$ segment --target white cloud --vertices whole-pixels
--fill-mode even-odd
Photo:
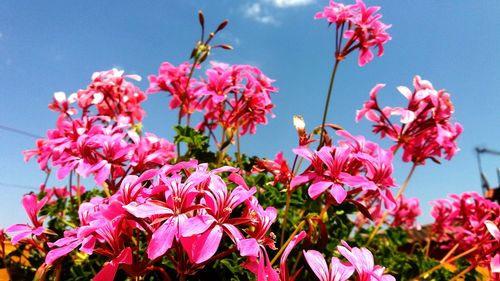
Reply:
[[[261,3],[256,2],[252,4],[243,8],[245,16],[253,19],[261,23],[266,24],[277,24],[277,22],[273,16],[265,9],[262,7]]]
[[[266,0],[266,1],[271,3],[273,6],[281,8],[294,7],[299,6],[303,6],[311,4],[315,2],[315,0]]]

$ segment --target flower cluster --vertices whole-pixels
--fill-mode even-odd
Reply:
[[[247,267],[251,268],[263,266],[269,261],[265,247],[275,249],[273,237],[269,230],[276,217],[276,209],[271,207],[263,208],[253,196],[256,188],[249,188],[237,173],[238,169],[230,167],[224,167],[209,171],[206,164],[199,165],[194,161],[183,162],[144,172],[140,177],[129,175],[122,182],[119,190],[109,198],[94,197],[90,202],[82,204],[79,211],[81,226],[65,232],[65,237],[51,244],[52,250],[47,254],[46,263],[52,264],[78,247],[87,254],[97,253],[111,259],[94,280],[112,280],[119,264],[124,264],[123,269],[133,276],[139,276],[151,264],[163,257],[187,255],[190,260],[174,262],[178,270],[192,274],[202,267],[218,250],[223,237],[229,237],[234,244],[232,251],[239,249],[240,255],[248,258]],[[134,255],[134,233],[137,229],[147,234],[147,258],[142,264],[140,255]],[[229,192],[227,183],[218,175],[222,173],[230,173],[229,180],[237,185]],[[130,266],[134,260],[136,267]]]
[[[265,76],[258,68],[247,65],[229,65],[221,63],[212,62],[210,67],[206,72],[206,79],[197,80],[191,77],[195,67],[187,63],[182,64],[177,68],[168,63],[163,63],[160,68],[159,74],[150,76],[150,85],[148,92],[153,93],[161,90],[170,93],[172,97],[170,108],[180,107],[180,117],[188,115],[188,123],[192,114],[197,111],[203,111],[203,120],[197,125],[197,129],[213,131],[219,125],[224,131],[229,130],[234,134],[237,130],[242,137],[247,133],[255,133],[257,124],[267,124],[267,116],[272,114],[273,103],[271,101],[271,93],[278,91],[272,84],[273,80]]]
[[[23,196],[22,203],[24,208],[31,222],[31,225],[27,224],[16,224],[9,227],[4,230],[12,236],[11,242],[15,244],[27,237],[39,237],[48,232],[43,225],[44,219],[43,217],[39,218],[38,216],[41,209],[46,204],[50,197],[45,196],[39,201],[35,193],[31,193]]]
[[[417,218],[421,213],[421,211],[418,198],[407,198],[402,195],[397,199],[397,206],[394,210],[390,211],[390,215],[392,218],[392,222],[390,222],[390,227],[402,227],[406,229],[411,229],[417,227]]]
[[[460,251],[475,250],[467,258],[471,264],[476,265],[488,266],[493,261],[493,257],[500,251],[500,244],[498,234],[494,234],[493,227],[488,227],[488,224],[498,227],[500,224],[500,205],[494,202],[488,200],[476,193],[471,192],[458,195],[450,195],[451,200],[447,199],[440,199],[434,202],[431,213],[435,220],[432,226],[432,230],[441,246],[446,249],[450,249],[457,246]]]
[[[335,24],[336,28],[336,59],[341,60],[354,50],[359,49],[360,54],[358,60],[358,65],[363,66],[372,60],[374,56],[371,49],[375,47],[378,48],[377,56],[382,56],[384,52],[384,44],[391,39],[390,35],[385,31],[392,26],[385,24],[380,21],[381,15],[376,13],[381,7],[366,7],[362,0],[357,0],[355,5],[346,5],[330,0],[329,6],[326,6],[323,11],[317,13],[314,18],[317,19],[325,18],[331,24]],[[344,45],[341,45],[344,37],[347,41]]]
[[[133,80],[140,81],[141,77],[137,75],[123,75],[124,72],[116,69],[107,71],[97,72],[92,75],[92,82],[86,89],[77,91],[77,99],[79,107],[81,107],[84,113],[88,111],[94,105],[97,110],[97,115],[102,116],[107,116],[111,118],[121,116],[129,117],[129,123],[141,122],[144,116],[144,111],[140,105],[147,97],[139,88],[125,79],[128,78]]]
[[[291,184],[292,188],[311,181],[308,191],[310,197],[315,199],[328,190],[333,199],[335,204],[341,204],[348,196],[353,197],[357,195],[364,197],[372,195],[382,199],[386,208],[391,210],[395,208],[396,202],[389,188],[396,186],[392,177],[392,153],[381,148],[376,143],[368,141],[362,136],[352,136],[347,131],[339,130],[336,134],[344,138],[339,140],[337,145],[323,146],[317,151],[311,152],[307,147],[299,147],[293,150],[298,155],[308,160],[311,164],[302,174],[293,178]],[[352,188],[347,191],[346,187]]]
[[[115,189],[116,179],[122,178],[130,171],[137,173],[166,164],[175,157],[174,145],[166,140],[159,138],[152,134],[138,135],[136,121],[141,121],[144,115],[140,104],[147,97],[135,86],[124,78],[132,78],[139,80],[139,76],[131,75],[123,76],[123,71],[112,70],[94,73],[92,82],[86,90],[81,90],[67,98],[63,92],[54,93],[54,99],[48,108],[61,113],[55,129],[48,131],[47,138],[38,140],[36,149],[24,151],[25,160],[36,157],[41,169],[45,171],[51,170],[50,163],[52,167],[59,167],[57,174],[58,179],[62,179],[73,171],[84,178],[93,175],[97,184],[107,183],[110,188]],[[73,116],[78,110],[69,105],[76,102],[82,113],[80,119]],[[95,105],[96,113],[91,111]]]
[[[356,122],[363,117],[374,123],[373,132],[380,133],[382,138],[386,136],[396,142],[392,149],[396,150],[401,147],[404,151],[402,159],[406,162],[412,161],[416,164],[424,164],[426,159],[431,159],[437,161],[439,157],[444,157],[449,161],[458,151],[456,140],[463,130],[459,123],[452,124],[450,119],[455,111],[449,95],[445,90],[435,90],[430,81],[422,80],[419,76],[415,76],[413,81],[414,91],[402,86],[398,87],[399,92],[408,100],[408,105],[404,107],[387,107],[381,108],[377,100],[377,92],[386,85],[378,84],[370,91],[370,100],[365,103],[362,109],[357,111]],[[391,122],[390,116],[400,116],[401,125]]]
[[[342,262],[336,257],[332,257],[331,263],[329,269],[324,257],[320,252],[314,250],[304,251],[304,257],[316,276],[321,281],[344,281],[349,279],[353,274],[355,270],[357,274],[356,280],[363,281],[372,281],[376,280],[383,281],[395,281],[396,279],[392,276],[384,273],[385,267],[374,265],[374,259],[372,254],[367,248],[352,248],[344,241],[342,241],[342,246],[337,246],[337,250],[348,262]]]

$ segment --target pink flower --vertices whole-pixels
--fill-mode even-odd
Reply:
[[[400,226],[407,229],[410,229],[415,227],[417,223],[416,221],[417,217],[421,214],[421,210],[419,204],[419,200],[416,198],[407,198],[403,196],[400,196],[397,203],[397,207],[394,210],[390,211],[390,215],[394,218],[390,225],[393,227],[398,227]]]
[[[496,254],[500,248],[498,226],[500,223],[500,205],[485,198],[474,192],[470,192],[459,195],[450,195],[451,199],[441,199],[433,203],[431,213],[435,220],[432,226],[432,230],[441,248],[450,249],[458,245],[457,251],[464,251],[472,249],[476,247],[477,249],[466,257],[471,264],[487,267],[497,270],[498,262],[498,258]]]
[[[267,172],[271,173],[274,177],[273,185],[275,185],[279,182],[286,186],[288,186],[291,179],[293,175],[290,169],[286,160],[283,156],[283,152],[278,152],[275,157],[275,160],[257,160],[252,170],[253,173],[258,173]]]
[[[84,90],[79,90],[77,94],[78,105],[82,108],[84,112],[88,111],[92,105],[96,106],[99,115],[111,117],[111,118],[121,116],[128,117],[131,124],[135,121],[141,122],[144,116],[144,111],[139,104],[146,100],[146,95],[140,89],[130,82],[125,79],[128,78],[133,80],[140,81],[141,77],[137,75],[123,75],[124,72],[113,69],[108,71],[96,72],[92,75],[92,83]]]
[[[21,240],[29,236],[39,236],[43,234],[45,230],[43,224],[44,218],[38,218],[38,214],[42,208],[47,202],[49,198],[46,196],[39,201],[35,193],[31,193],[23,196],[22,203],[24,208],[30,220],[32,225],[24,224],[16,224],[9,227],[5,229],[5,232],[10,233],[16,233],[11,242],[14,244],[16,244]]]
[[[304,256],[307,262],[317,277],[321,281],[344,281],[351,277],[354,271],[354,267],[350,265],[343,263],[336,257],[332,257],[330,267],[329,269],[324,257],[320,252],[313,250],[308,251],[304,251]]]
[[[65,116],[63,116],[63,117],[75,115],[78,111],[74,108],[70,107],[70,104],[75,102],[77,101],[77,97],[76,93],[71,94],[70,96],[66,97],[66,94],[63,92],[55,92],[54,95],[53,102],[47,107],[53,111],[58,112]]]
[[[381,15],[374,14],[381,8],[377,7],[366,7],[362,0],[357,0],[355,5],[346,5],[337,3],[331,0],[329,6],[326,6],[322,12],[318,12],[314,18],[317,19],[325,18],[330,24],[334,23],[336,26],[336,60],[343,60],[348,54],[357,49],[360,51],[358,62],[359,66],[363,66],[367,63],[372,60],[374,56],[371,50],[374,46],[378,49],[377,56],[382,56],[384,52],[383,45],[388,42],[391,38],[386,31],[392,25],[386,25],[380,21]],[[346,43],[342,45],[343,38],[347,39]]]
[[[204,119],[197,127],[200,129],[206,129],[213,130],[219,123],[224,130],[231,129],[235,132],[240,129],[239,134],[242,136],[248,132],[253,135],[256,130],[256,125],[261,124],[267,124],[267,115],[274,116],[271,110],[274,106],[271,100],[271,93],[278,91],[272,84],[273,80],[265,76],[258,68],[247,65],[230,65],[212,62],[212,68],[208,69],[206,73],[208,79],[201,82],[200,94],[202,95],[201,105],[205,111],[204,115]]]
[[[445,157],[448,161],[459,151],[456,140],[463,130],[459,123],[451,124],[451,119],[454,109],[450,99],[450,95],[443,90],[436,91],[430,82],[415,76],[413,83],[415,88],[414,92],[403,86],[397,88],[408,101],[407,107],[380,107],[376,96],[379,90],[384,87],[384,84],[377,84],[370,93],[370,100],[365,103],[362,109],[357,111],[356,122],[363,117],[374,123],[373,132],[380,133],[382,139],[386,136],[396,142],[392,150],[403,149],[403,158],[405,162],[411,161],[417,164],[424,164],[426,159],[437,161],[439,157]],[[400,125],[391,121],[391,116],[400,116]]]
[[[391,209],[395,207],[395,201],[389,188],[395,186],[392,176],[392,154],[382,149],[372,142],[367,141],[362,137],[355,137],[344,131],[340,131],[336,134],[345,138],[339,141],[337,146],[323,146],[319,151],[311,152],[306,147],[301,147],[294,149],[295,153],[311,162],[311,165],[300,175],[293,178],[291,182],[291,187],[293,188],[308,182],[312,182],[308,189],[309,197],[315,199],[328,190],[337,205],[341,203],[350,195],[353,196],[361,192],[370,194],[375,193],[382,198],[386,208]],[[345,187],[351,187],[350,191]]]
[[[187,62],[183,63],[176,67],[166,61],[160,66],[158,75],[150,75],[148,78],[151,83],[146,93],[155,93],[161,91],[167,91],[172,97],[170,104],[170,108],[172,109],[180,107],[180,116],[189,115],[201,109],[198,100],[200,94],[197,89],[198,82],[193,78],[189,79],[189,74],[193,66]],[[200,66],[196,66],[197,69]]]
[[[378,265],[374,265],[374,261],[373,256],[371,252],[365,248],[360,248],[362,249],[356,247],[352,248],[344,241],[342,241],[343,246],[338,246],[337,249],[340,254],[346,258],[355,269],[358,275],[356,280],[361,281],[393,281],[397,280],[391,275],[383,274],[385,269],[385,268]]]

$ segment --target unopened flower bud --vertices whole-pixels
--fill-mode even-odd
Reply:
[[[294,117],[293,115],[293,123],[300,137],[301,136],[305,134],[305,123],[303,117],[299,115],[295,115]]]

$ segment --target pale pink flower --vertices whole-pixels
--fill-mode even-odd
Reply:
[[[86,113],[94,104],[97,109],[98,114],[102,116],[115,117],[121,116],[128,117],[131,124],[135,121],[141,122],[144,116],[144,111],[140,105],[147,97],[140,89],[126,79],[130,79],[140,81],[141,77],[137,75],[123,75],[124,72],[116,69],[107,71],[95,72],[92,76],[92,82],[86,89],[77,91],[78,104]]]
[[[336,257],[332,257],[330,266],[329,268],[323,256],[320,252],[313,250],[304,251],[304,256],[307,262],[317,277],[321,281],[345,281],[349,279],[354,272],[354,268],[352,265],[346,264],[342,262]]]
[[[342,241],[343,246],[338,246],[337,249],[340,254],[346,258],[349,262],[355,269],[358,275],[356,280],[361,281],[395,281],[396,279],[392,276],[384,273],[385,267],[375,265],[372,253],[368,249],[364,248],[358,248],[356,247],[352,248],[344,241]]]

